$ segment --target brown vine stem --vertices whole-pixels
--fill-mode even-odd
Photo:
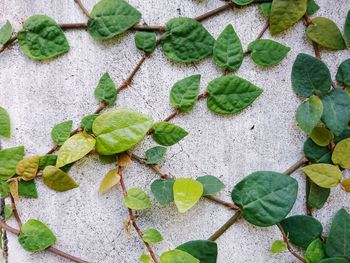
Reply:
[[[136,231],[138,235],[145,245],[154,263],[159,263],[159,262],[150,244],[149,243],[144,241],[143,238],[143,234],[141,230],[138,226],[136,222],[136,217],[132,209],[128,208],[129,220]],[[122,167],[120,166],[118,166],[118,173],[120,177],[120,182],[122,190],[124,196],[125,198],[128,194],[123,177]]]
[[[308,159],[305,157],[303,157],[294,164],[284,172],[284,174],[289,175],[293,174],[294,172],[306,163],[308,162]]]
[[[88,17],[86,18],[90,18],[90,16],[89,12],[85,7],[81,1],[82,0],[74,0],[74,2],[78,4],[79,7],[85,15],[86,16]]]
[[[8,243],[7,234],[6,230],[1,230],[0,233],[1,234],[0,238],[2,238],[2,245],[1,250],[2,248],[3,259],[4,263],[7,263],[8,261]],[[5,221],[5,199],[1,197],[0,200],[0,216],[1,220]],[[0,139],[0,150],[2,150],[1,137]]]
[[[14,216],[18,224],[19,228],[23,227],[22,226],[22,222],[19,215],[16,205],[14,198],[11,193],[10,195],[11,203]]]
[[[240,217],[241,213],[242,212],[238,211],[221,227],[211,236],[208,239],[208,240],[213,241],[215,241],[229,229]]]
[[[234,7],[236,5],[231,1],[217,8],[207,12],[201,15],[194,18],[196,20],[200,22],[204,21],[204,20],[209,18],[210,17],[214,16],[226,10],[227,9]]]

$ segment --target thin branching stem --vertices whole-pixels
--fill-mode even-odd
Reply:
[[[11,204],[12,206],[13,214],[16,220],[19,227],[20,229],[22,226],[22,222],[17,209],[14,197],[13,198],[12,194],[10,194]]]
[[[308,160],[306,157],[303,157],[294,164],[284,172],[284,174],[289,175],[293,174],[293,173],[309,161]]]
[[[283,240],[287,246],[287,247],[291,254],[301,261],[302,262],[306,262],[305,258],[297,253],[293,248],[289,241],[288,237],[285,232],[283,228],[280,224],[277,224],[277,226],[279,229],[282,235],[283,239]]]
[[[241,213],[240,211],[237,211],[230,219],[211,236],[208,239],[208,240],[215,241],[229,229],[240,217]]]

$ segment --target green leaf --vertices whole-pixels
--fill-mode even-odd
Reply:
[[[10,40],[13,33],[13,29],[11,24],[7,19],[7,21],[4,26],[3,25],[0,29],[0,44],[3,45],[4,45]]]
[[[201,75],[197,74],[199,75],[193,75],[185,78],[176,82],[171,89],[170,94],[170,101],[173,106],[177,109],[183,112],[187,112],[191,111],[198,100],[199,91],[200,85],[200,81]]]
[[[311,96],[312,94],[319,95],[323,95],[328,93],[331,87],[332,80],[330,72],[326,64],[325,64],[320,60],[312,56],[306,54],[300,53],[297,57],[293,65],[292,72],[292,86],[295,93],[300,96],[307,97]]]
[[[319,239],[315,239],[314,241],[310,243],[310,244],[307,248],[305,254],[305,258],[307,263],[317,263],[326,257],[325,251],[324,250],[324,246],[323,242]]]
[[[238,5],[246,5],[251,3],[255,1],[253,0],[233,0],[231,1]]]
[[[0,136],[7,137],[5,138],[10,138],[11,134],[11,124],[9,115],[5,109],[0,106]]]
[[[18,240],[21,246],[26,250],[30,252],[38,252],[42,251],[51,246],[55,244],[56,240],[55,236],[49,228],[43,223],[37,220],[33,219],[29,219],[21,228],[20,234]]]
[[[158,122],[153,125],[152,130],[152,135],[154,140],[161,145],[166,146],[170,146],[178,142],[188,135],[188,132],[186,131],[182,128],[181,127],[171,123],[165,122]]]
[[[28,181],[33,179],[36,177],[39,165],[40,160],[40,156],[32,156],[24,159],[19,162],[16,167],[16,174],[22,177],[23,180]]]
[[[114,155],[99,155],[99,161],[106,164],[115,163],[116,163],[117,159],[117,157],[114,153]]]
[[[349,138],[339,142],[334,149],[332,155],[332,160],[334,164],[338,164],[339,165],[343,168],[345,169],[350,168],[350,138]]]
[[[332,163],[331,158],[331,150],[327,147],[318,146],[317,144],[312,141],[312,139],[308,138],[305,142],[304,144],[303,151],[306,158],[311,161],[315,163]]]
[[[348,44],[350,43],[350,10],[347,15],[344,27],[344,35],[345,39]]]
[[[200,261],[188,253],[181,250],[175,249],[176,250],[171,250],[163,253],[160,258],[160,263],[200,263]]]
[[[320,261],[317,263],[348,263],[348,261],[347,260],[343,258],[338,258],[338,257],[336,258],[327,258]]]
[[[257,87],[248,81],[235,76],[223,76],[215,79],[211,81],[208,85],[207,92],[208,92],[207,105],[210,110],[216,113],[225,115],[239,112],[247,107],[262,93],[262,89]]]
[[[243,50],[241,42],[234,29],[232,25],[230,24],[226,26],[226,27],[219,36],[217,40],[214,45],[213,53],[214,61],[221,69],[233,72],[239,69],[243,61]]]
[[[307,12],[306,10],[307,15],[311,16],[317,12],[320,8],[318,4],[314,1],[316,0],[307,0]]]
[[[296,114],[296,118],[298,125],[305,133],[310,134],[321,119],[323,112],[323,106],[322,102],[320,98],[314,95],[312,95],[309,99],[305,100],[298,108]]]
[[[92,127],[94,120],[100,115],[98,114],[91,114],[93,115],[88,115],[86,116],[82,119],[80,124],[81,128],[83,128],[86,132],[91,133],[92,133]]]
[[[57,159],[57,155],[47,154],[49,155],[42,156],[40,157],[39,166],[39,170],[43,170],[46,167],[51,165],[55,166],[56,164]]]
[[[319,186],[323,187],[324,188],[329,188],[336,187],[339,183],[341,179],[343,176],[341,172],[338,167],[333,165],[327,164],[314,164],[301,168],[303,172],[315,183]]]
[[[272,35],[275,35],[289,28],[301,19],[306,12],[307,8],[307,0],[274,0],[272,3],[269,24]]]
[[[18,186],[18,190],[19,194],[21,197],[32,198],[38,198],[38,195],[35,180],[32,180],[28,181],[19,181]]]
[[[310,180],[310,184],[307,197],[307,205],[311,208],[321,209],[323,207],[327,200],[330,194],[330,189],[321,187],[311,181]]]
[[[324,108],[322,120],[327,126],[336,136],[341,134],[347,127],[348,123],[350,120],[350,98],[344,90],[340,89],[335,89],[330,92],[330,94],[321,98]]]
[[[4,207],[4,214],[6,221],[7,219],[8,221],[9,217],[10,219],[13,213],[13,209],[11,205],[10,204],[6,204]]]
[[[248,51],[250,52],[250,56],[255,63],[261,66],[271,66],[276,65],[285,58],[288,53],[290,50],[290,48],[275,41],[267,39],[259,39],[252,42],[248,45]]]
[[[185,243],[181,245],[176,248],[177,250],[181,250],[190,254],[194,257],[199,260],[200,263],[215,263],[217,262],[217,258],[218,250],[217,245],[215,242],[207,240],[193,240],[195,241],[190,241]]]
[[[297,246],[305,249],[309,246],[312,241],[321,236],[323,228],[320,222],[316,219],[310,216],[304,215],[295,215],[297,216],[292,216],[285,219],[280,222],[281,225],[289,239],[291,243]]]
[[[179,18],[174,18],[166,23],[165,32],[162,36],[161,39],[162,48],[165,55],[168,59],[175,62],[190,63],[196,62],[212,54],[215,40],[210,34],[202,25],[202,24],[194,19],[190,18],[181,17]]]
[[[7,180],[15,175],[16,171],[16,167],[18,163],[18,162],[22,160],[24,156],[24,147],[22,146],[18,146],[20,147],[15,147],[2,150],[0,150],[0,179],[3,180]]]
[[[173,179],[168,179],[164,180],[162,179],[158,179],[154,181],[153,181],[151,185],[151,190],[153,194],[156,199],[161,205],[165,205],[170,203],[170,202],[174,201],[173,187],[175,180]]]
[[[337,71],[336,78],[337,82],[338,82],[346,86],[350,86],[350,59],[346,59],[348,60],[343,61],[340,65]],[[350,28],[350,25],[349,26]]]
[[[143,263],[149,263],[151,262],[151,258],[150,255],[143,253],[139,258],[139,260]]]
[[[181,179],[176,179],[174,185],[173,184],[174,200],[176,205],[180,213],[184,213],[194,206],[199,200],[203,193],[203,185],[197,181],[190,178],[179,178]]]
[[[137,210],[141,210],[149,208],[152,208],[152,205],[146,193],[140,188],[132,188],[128,190],[128,194],[125,198],[124,196],[124,205],[128,207],[129,208]]]
[[[264,16],[268,18],[270,16],[272,3],[268,2],[267,3],[263,3],[259,4],[259,7],[262,12]]]
[[[345,257],[350,258],[350,216],[348,212],[344,209],[340,209],[336,214],[333,220],[328,237],[326,241],[326,252],[329,257]]]
[[[94,6],[91,12],[90,17],[88,21],[88,30],[90,34],[95,40],[100,41],[110,39],[116,36],[121,34],[129,29],[139,22],[141,17],[141,13],[133,7],[123,0],[101,0]]]
[[[200,182],[203,186],[204,187],[203,196],[206,196],[215,194],[221,191],[225,186],[223,182],[216,177],[214,176],[208,175],[206,176],[202,176],[197,178],[196,180]]]
[[[59,145],[63,145],[63,144],[70,136],[70,134],[72,130],[73,121],[71,120],[69,120],[55,125],[52,130],[51,133],[52,140],[53,140],[55,144]]]
[[[0,181],[0,196],[1,198],[5,198],[9,196],[10,192],[10,188],[8,182],[4,181]]]
[[[235,186],[231,194],[233,202],[240,207],[244,218],[249,222],[255,225],[264,227],[273,225],[279,222],[286,217],[292,208],[297,197],[298,185],[297,181],[295,179],[280,173],[267,171],[259,171],[251,174],[246,177]]]
[[[306,35],[312,40],[323,47],[335,50],[342,50],[347,48],[346,44],[339,29],[335,23],[329,19],[324,17],[317,17],[313,19],[313,23],[307,27]]]
[[[163,239],[163,238],[160,232],[157,230],[153,228],[149,228],[145,230],[144,231],[142,237],[143,241],[147,242],[148,243],[157,243],[162,241]]]
[[[145,153],[146,159],[146,163],[149,164],[157,164],[164,156],[166,152],[167,148],[161,146],[158,146],[151,148],[146,151]]]
[[[107,104],[107,105],[111,105],[115,103],[117,97],[117,93],[115,85],[113,81],[110,77],[108,73],[106,71],[100,79],[94,93],[96,98],[100,101],[101,101]]]
[[[277,241],[274,241],[271,248],[271,252],[274,254],[284,252],[287,248],[287,246],[284,241],[280,240],[275,240]]]
[[[347,127],[342,133],[334,138],[334,142],[336,143],[340,142],[340,141],[345,139],[350,138],[350,127]]]
[[[96,143],[96,150],[103,155],[110,155],[123,152],[130,149],[142,140],[145,136],[150,128],[152,127],[153,121],[151,117],[130,109],[123,108],[117,110],[104,113],[95,119],[93,126],[93,133],[97,136]]]
[[[17,36],[20,48],[24,54],[32,59],[37,60],[45,60],[53,58],[68,52],[69,50],[69,45],[63,31],[56,22],[52,19],[44,15],[37,15],[29,17],[26,21],[23,29],[18,32]]]
[[[310,135],[310,137],[317,145],[322,146],[326,146],[329,144],[330,144],[334,137],[333,133],[326,128],[324,127],[315,127],[312,131]]]
[[[43,174],[43,181],[45,185],[51,189],[61,192],[70,190],[75,188],[79,186],[69,175],[61,170],[54,166],[48,166],[44,169]]]
[[[86,155],[92,150],[94,149],[95,143],[95,139],[91,136],[85,133],[78,133],[69,138],[62,146],[59,150],[58,153],[57,161],[56,166],[59,168],[71,163],[72,163],[82,158]]]
[[[153,32],[137,31],[135,35],[135,44],[138,49],[145,52],[147,54],[151,54],[155,50],[157,43],[156,37],[156,33]]]
[[[120,178],[121,179],[117,169],[112,169],[105,175],[101,183],[98,191],[101,193],[103,193],[107,191],[120,182]]]

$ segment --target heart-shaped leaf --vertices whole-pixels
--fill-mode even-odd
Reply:
[[[333,133],[327,129],[328,128],[318,126],[313,129],[310,135],[310,137],[317,145],[322,146],[326,146],[330,144],[334,137]]]
[[[287,246],[285,242],[282,240],[277,240],[275,241],[274,241],[271,248],[271,252],[274,254],[284,252],[286,249],[287,251]]]
[[[70,190],[75,188],[79,186],[68,174],[54,166],[48,166],[44,169],[43,174],[43,183],[51,189],[61,192]]]
[[[163,240],[163,238],[160,232],[157,230],[153,228],[149,228],[145,230],[144,231],[142,237],[143,240],[148,243],[157,243]]]
[[[179,178],[181,179],[176,179],[174,185],[173,184],[174,200],[176,205],[180,213],[184,213],[194,206],[199,200],[203,193],[203,185],[199,182],[190,178]]]
[[[89,133],[92,133],[92,127],[94,120],[100,115],[96,114],[91,114],[93,115],[88,115],[84,117],[81,121],[80,125],[84,130],[85,131]]]
[[[146,159],[146,163],[149,164],[157,164],[164,156],[166,152],[167,148],[161,146],[158,146],[151,148],[146,151],[145,153]]]
[[[116,88],[114,83],[107,72],[100,78],[100,79],[94,93],[96,98],[100,101],[104,102],[108,105],[112,105],[116,101],[117,95]]]
[[[317,263],[319,262],[326,257],[324,246],[323,242],[319,239],[315,239],[314,241],[310,243],[310,244],[307,248],[305,254],[305,258],[307,263]]]
[[[193,240],[195,241],[190,241],[183,244],[177,247],[176,249],[184,251],[190,254],[194,257],[199,260],[200,263],[215,263],[217,262],[217,258],[218,250],[217,245],[215,242],[207,240]]]
[[[120,176],[118,173],[117,169],[112,169],[105,175],[101,183],[98,191],[101,193],[103,193],[107,191],[120,182]]]
[[[318,97],[313,95],[308,99],[303,102],[298,108],[296,114],[296,118],[298,125],[305,133],[310,134],[321,119],[323,112],[323,105],[321,99]]]
[[[339,142],[336,146],[333,151],[332,158],[333,163],[336,164],[340,165],[341,167],[345,169],[350,168],[350,138],[349,138]]]
[[[0,179],[3,180],[7,180],[15,175],[16,171],[16,167],[18,163],[18,162],[22,160],[24,156],[24,147],[22,146],[18,146],[20,147],[15,147],[2,150],[0,150]]]
[[[157,43],[156,37],[156,33],[152,32],[137,31],[135,35],[135,44],[138,49],[145,52],[146,54],[150,54],[155,50]]]
[[[302,171],[315,183],[321,187],[327,188],[331,188],[337,186],[343,176],[341,172],[338,167],[333,165],[327,164],[313,164],[302,168]]]
[[[16,171],[17,175],[21,176],[23,180],[27,181],[31,180],[35,178],[39,167],[40,157],[41,156],[31,156],[33,157],[28,157],[22,160],[18,163],[16,167]]]
[[[128,207],[129,208],[137,210],[141,210],[149,208],[152,208],[152,205],[147,194],[140,188],[132,188],[128,190],[128,193],[126,197],[124,197],[124,205]]]
[[[338,82],[346,86],[350,86],[350,59],[346,59],[348,60],[343,61],[340,65],[337,71],[336,78],[337,82]]]
[[[165,205],[173,201],[174,201],[173,187],[175,180],[173,179],[168,179],[164,180],[160,179],[156,179],[158,180],[153,181],[151,185],[151,190],[153,194],[156,199],[161,205]]]
[[[63,144],[70,136],[71,131],[72,129],[73,121],[69,120],[55,125],[52,129],[51,134],[52,140],[53,140],[55,144],[59,145],[63,145]]]
[[[171,89],[170,96],[170,101],[173,106],[177,109],[183,112],[187,112],[191,111],[198,100],[200,81],[201,75],[192,75],[181,80],[177,81]]]
[[[331,154],[332,154],[329,148],[320,146],[315,143],[314,143],[312,139],[308,138],[305,142],[304,144],[303,151],[306,158],[311,161],[315,163],[332,163],[331,158]]]
[[[197,178],[196,180],[203,184],[203,188],[204,186],[203,196],[206,196],[215,194],[221,191],[225,186],[223,182],[216,177],[214,176],[208,175],[206,176],[202,176]]]
[[[170,146],[178,142],[188,135],[188,132],[186,131],[182,128],[181,127],[171,123],[165,122],[158,122],[153,125],[152,130],[153,139],[158,143],[165,146]]]
[[[307,205],[311,208],[321,209],[323,207],[327,200],[330,194],[330,189],[321,187],[311,181],[310,180],[307,198]]]
[[[29,198],[38,198],[37,188],[36,187],[35,180],[32,180],[28,181],[19,181],[18,186],[18,190],[19,196]]]
[[[176,250],[171,250],[163,253],[160,258],[160,263],[185,263],[183,262],[190,263],[200,263],[200,261],[192,256],[192,255],[188,253],[181,250],[175,249]]]

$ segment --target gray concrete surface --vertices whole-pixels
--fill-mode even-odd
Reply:
[[[299,100],[291,91],[290,74],[293,61],[299,52],[312,53],[312,46],[305,36],[305,26],[300,22],[290,30],[273,38],[293,48],[286,59],[277,67],[262,69],[254,65],[249,58],[245,58],[242,66],[236,74],[263,88],[264,92],[251,107],[236,116],[222,117],[215,115],[208,110],[204,101],[199,102],[193,112],[177,117],[174,121],[190,132],[185,140],[169,149],[166,159],[161,164],[162,168],[179,177],[196,177],[207,174],[218,176],[228,185],[219,196],[230,201],[230,190],[240,179],[254,171],[261,170],[283,171],[302,156],[302,146],[306,136],[297,128],[294,116]],[[8,109],[12,119],[13,137],[2,142],[4,147],[25,145],[27,155],[43,154],[51,147],[50,130],[53,125],[64,120],[73,119],[76,127],[81,118],[95,109],[97,104],[93,92],[100,76],[107,70],[116,83],[121,83],[142,55],[134,46],[133,32],[103,44],[95,42],[84,30],[66,32],[71,48],[69,53],[47,63],[37,63],[24,56],[16,44],[0,55],[0,105]],[[97,190],[101,179],[111,166],[100,164],[96,155],[80,160],[69,173],[81,185],[77,189],[63,193],[55,193],[38,181],[39,200],[21,200],[18,207],[24,221],[30,218],[37,218],[47,223],[57,236],[57,247],[92,262],[108,262],[134,263],[145,248],[133,231],[129,239],[123,228],[123,222],[127,217],[127,210],[123,207],[120,188],[99,196]],[[171,64],[158,48],[151,58],[147,60],[130,88],[120,93],[116,107],[131,107],[152,115],[157,120],[161,120],[172,111],[169,101],[169,89],[175,81],[194,73],[202,74],[201,90],[205,90],[207,83],[222,73],[209,58],[195,65],[197,67]],[[204,200],[184,215],[178,213],[174,205],[162,207],[155,204],[154,208],[141,213],[139,221],[141,228],[155,227],[163,233],[165,241],[154,246],[157,254],[190,240],[207,238],[230,217],[232,212]],[[258,228],[240,221],[219,239],[219,263],[268,262],[297,262],[288,252],[273,256],[269,251],[272,241],[282,238],[276,227]],[[0,24],[9,19],[17,31],[23,21],[32,14],[45,14],[60,22],[82,22],[86,19],[73,0],[48,1],[2,0],[0,4]],[[129,0],[131,4],[142,12],[144,21],[150,24],[163,24],[171,18],[179,15],[191,17],[196,16],[221,5],[222,1],[190,1]],[[228,23],[232,23],[245,47],[255,38],[263,26],[264,20],[256,5],[233,11],[229,10],[203,23],[216,38]],[[30,254],[20,247],[14,236],[9,235],[9,259],[10,263],[37,262],[53,263],[67,261],[48,253]],[[342,30],[346,14],[350,7],[349,0],[318,0],[321,8],[317,15],[332,18]],[[314,214],[328,229],[331,218],[340,207],[350,208],[348,196],[339,189],[334,189],[326,206]],[[158,175],[136,163],[125,170],[127,187],[139,186],[150,193],[150,184]],[[350,55],[348,51],[334,52],[322,50],[322,55],[334,75],[339,64]],[[299,173],[294,173],[300,184],[298,198],[291,214],[304,213],[304,176]],[[149,138],[135,149],[140,154],[154,143]],[[84,1],[90,11],[96,0]],[[272,37],[267,33],[266,38]]]

